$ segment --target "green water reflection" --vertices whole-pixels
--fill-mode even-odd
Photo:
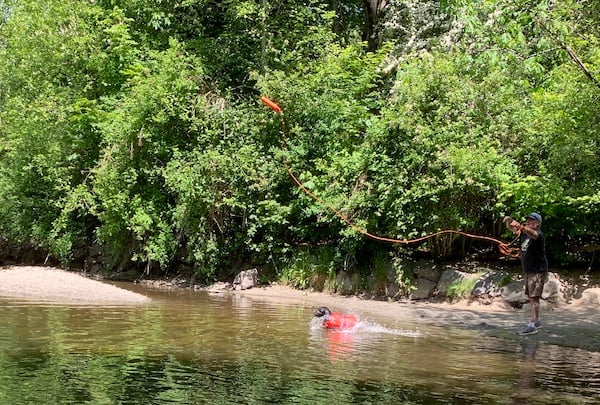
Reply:
[[[489,335],[486,331],[472,331],[415,325],[383,325],[364,320],[353,333],[326,331],[315,328],[311,321],[313,308],[301,305],[271,304],[237,296],[211,296],[203,292],[165,292],[148,290],[153,299],[151,304],[135,307],[85,307],[39,304],[0,299],[0,404],[151,404],[174,403],[198,404],[333,403],[594,403],[600,394],[600,356],[598,352],[552,345],[532,339],[518,340]]]

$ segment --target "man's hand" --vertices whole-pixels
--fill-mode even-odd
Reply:
[[[503,221],[510,230],[514,233],[516,233],[521,230],[522,226],[518,221],[514,220],[509,216],[504,216]]]

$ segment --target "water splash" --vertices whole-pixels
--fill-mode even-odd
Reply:
[[[345,329],[339,331],[346,333],[369,333],[388,334],[409,337],[419,337],[423,334],[418,330],[407,330],[399,328],[391,328],[372,322],[359,320],[353,328]],[[313,316],[310,323],[310,330],[313,331],[323,329],[322,319]]]
[[[323,328],[322,321],[322,319],[317,317],[313,317],[311,320],[310,325],[310,329],[311,331],[318,330]]]
[[[375,323],[367,321],[359,321],[354,329],[357,331],[371,333],[389,334],[394,335],[409,337],[419,337],[423,335],[418,329],[414,330],[408,330],[400,328],[389,328],[385,326]]]

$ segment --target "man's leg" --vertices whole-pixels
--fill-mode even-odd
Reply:
[[[536,321],[537,323],[539,318],[540,298],[543,284],[539,282],[543,279],[537,274],[526,274],[525,281],[525,293],[530,301],[531,311],[530,321],[524,329],[516,333],[525,335],[537,333],[537,328]]]
[[[531,323],[535,324],[538,321],[539,317],[540,301],[540,297],[538,296],[536,297],[529,297],[530,302],[531,306]]]

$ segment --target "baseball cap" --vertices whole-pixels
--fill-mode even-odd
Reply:
[[[542,219],[541,215],[535,212],[534,212],[530,214],[525,217],[528,218],[533,219],[537,221],[541,224],[542,223]]]

